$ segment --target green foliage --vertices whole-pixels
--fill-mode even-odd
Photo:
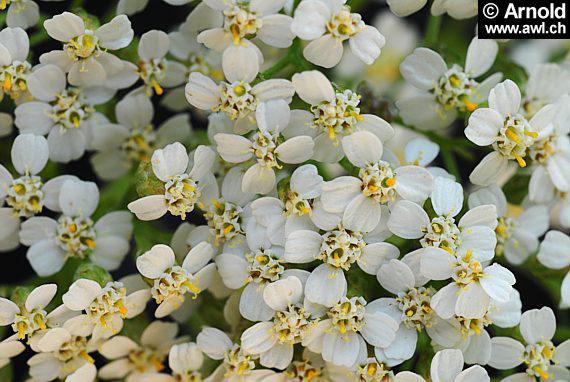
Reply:
[[[73,279],[76,280],[83,278],[92,280],[97,282],[103,287],[108,283],[113,281],[113,279],[109,272],[99,266],[89,262],[87,262],[80,264],[74,275]]]

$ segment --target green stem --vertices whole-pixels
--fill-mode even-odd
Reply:
[[[441,149],[442,158],[446,168],[451,174],[455,176],[457,182],[461,182],[461,177],[460,172],[458,167],[452,150],[447,147],[443,146]]]
[[[424,41],[424,46],[431,46],[435,45],[438,41],[439,34],[441,29],[442,20],[442,16],[435,16],[431,15],[429,18]]]

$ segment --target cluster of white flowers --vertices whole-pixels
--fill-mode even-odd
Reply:
[[[0,379],[29,381],[228,382],[570,382],[570,344],[568,322],[557,331],[556,317],[565,319],[570,297],[570,63],[544,61],[527,72],[515,65],[499,42],[463,35],[464,59],[439,48],[435,27],[429,27],[425,47],[402,18],[426,6],[427,0],[386,0],[389,9],[370,25],[350,0],[183,0],[163,0],[188,12],[185,23],[135,35],[129,16],[153,11],[149,0],[120,0],[99,20],[74,0],[73,11],[49,16],[33,0],[0,0],[7,26],[0,31],[0,159],[0,249],[8,269],[28,279],[25,287],[0,280],[0,324],[4,340],[0,344]],[[477,15],[477,0],[433,0],[429,24],[452,18],[466,19]],[[9,256],[26,256],[30,269],[13,269]],[[57,50],[40,50],[46,41]]]

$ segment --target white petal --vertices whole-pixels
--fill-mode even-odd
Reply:
[[[506,370],[514,368],[522,363],[523,355],[525,348],[520,342],[509,337],[493,337],[491,340],[491,357],[488,363],[491,367],[501,370]]]
[[[30,312],[35,309],[42,309],[46,308],[51,301],[55,295],[57,291],[57,284],[44,284],[33,289],[30,293],[26,299],[25,305],[26,309]]]
[[[136,259],[137,270],[145,277],[152,279],[156,279],[167,269],[173,266],[175,262],[175,255],[171,248],[165,245],[160,244],[152,247],[150,251],[148,251]]]
[[[293,164],[301,163],[309,159],[313,156],[313,150],[314,144],[313,139],[309,136],[297,136],[287,140],[276,148],[275,153],[281,162]]]
[[[336,268],[328,264],[321,264],[312,272],[307,281],[305,291],[306,297],[309,301],[329,307],[334,305],[342,296],[345,292],[347,287],[347,282],[343,270],[339,268]]]
[[[396,183],[394,187],[400,196],[405,199],[418,203],[422,203],[427,199],[433,188],[433,177],[425,168],[412,165],[399,167],[396,171]]]
[[[208,77],[198,72],[192,72],[189,77],[189,81],[185,88],[185,95],[188,102],[192,105],[203,110],[209,110],[220,104],[220,90],[214,81]]]
[[[255,283],[254,282],[248,284],[243,291],[239,303],[239,310],[241,315],[246,319],[252,321],[268,321],[275,313],[273,309],[267,305],[263,297],[264,285]]]
[[[258,194],[267,194],[272,191],[275,185],[276,181],[275,173],[273,169],[257,164],[253,164],[246,172],[243,177],[242,184],[242,191],[247,193]]]
[[[328,182],[325,182],[322,187],[321,202],[326,211],[332,213],[342,213],[350,202],[361,193],[360,188],[362,184],[361,180],[357,178],[349,176],[340,176]]]
[[[461,290],[457,298],[457,302],[455,306],[455,314],[468,318],[476,319],[481,318],[485,315],[488,310],[490,301],[487,294],[478,282],[472,282]]]
[[[259,61],[250,59],[257,54],[251,49],[255,49],[252,44],[247,46],[237,45],[233,45],[224,50],[222,61],[223,63],[223,69],[225,76],[229,83],[240,82],[249,83],[253,81],[259,72]]]
[[[474,78],[478,77],[490,69],[494,62],[498,52],[498,45],[496,41],[491,39],[478,39],[476,36],[470,43],[467,54],[465,68],[465,72]]]
[[[265,352],[272,348],[277,341],[277,337],[272,334],[273,322],[260,322],[245,330],[241,336],[241,345],[245,352],[252,354],[260,354]]]
[[[115,50],[123,48],[129,45],[133,38],[134,32],[131,27],[131,23],[126,15],[118,15],[109,22],[103,25],[96,30],[95,35],[99,38],[101,47],[112,50]]]
[[[349,41],[351,52],[363,62],[368,65],[373,64],[380,54],[381,50],[385,45],[386,41],[383,35],[373,26],[366,25],[360,32],[350,38]]]
[[[73,38],[82,34],[85,30],[84,21],[78,16],[69,12],[65,12],[45,21],[44,26],[49,36],[61,42],[66,42]]]
[[[292,32],[301,39],[308,40],[313,40],[323,35],[326,31],[326,24],[330,18],[330,10],[323,2],[316,0],[309,0],[301,2],[295,11],[295,16],[291,28]]]
[[[383,150],[382,142],[373,133],[366,131],[358,131],[343,138],[342,143],[343,149],[348,160],[357,167],[363,168],[368,164],[377,162],[381,159]]]
[[[481,108],[474,111],[469,118],[468,124],[464,132],[467,138],[471,141],[480,146],[487,146],[493,144],[497,138],[504,121],[504,117],[495,110],[490,108]]]
[[[489,95],[489,107],[499,112],[502,116],[506,116],[508,114],[514,115],[518,113],[520,107],[521,95],[519,88],[512,80],[506,80],[493,88]]]
[[[380,312],[365,312],[365,319],[366,323],[360,331],[366,342],[374,346],[385,347],[394,341],[396,333],[398,329],[398,323],[388,315]]]
[[[292,18],[286,15],[278,14],[267,16],[262,18],[263,26],[258,32],[257,36],[260,40],[269,45],[280,48],[287,48],[291,45],[294,38],[295,37],[291,30]]]
[[[431,300],[430,305],[434,310],[438,316],[444,319],[448,319],[452,317],[455,313],[455,308],[458,297],[457,295],[461,292],[458,287],[455,283],[451,283],[439,290],[436,294],[432,296]]]
[[[320,252],[322,241],[321,235],[313,231],[305,230],[299,230],[291,233],[287,236],[285,245],[284,258],[287,262],[296,263],[305,263],[313,261]]]
[[[416,239],[422,237],[423,235],[422,227],[426,227],[429,223],[429,218],[427,214],[420,206],[413,202],[404,200],[402,200],[395,203],[391,209],[390,219],[388,222],[388,229],[396,235],[406,239]]]
[[[62,301],[67,308],[76,311],[80,311],[86,309],[101,292],[102,290],[101,286],[95,281],[88,279],[79,279],[72,284],[67,292],[62,297]]]
[[[298,277],[290,276],[268,284],[263,291],[263,299],[269,307],[277,311],[283,311],[287,309],[287,306],[296,304],[301,300],[303,292],[303,285]]]
[[[436,353],[432,361],[430,371],[431,378],[433,382],[454,382],[455,378],[463,370],[463,357],[461,351],[456,349],[445,349],[447,350],[442,350]]]
[[[388,263],[391,259],[395,259],[399,257],[399,249],[395,246],[389,243],[380,242],[366,245],[362,250],[362,254],[357,261],[360,268],[365,272],[372,275],[376,275],[381,266]]]
[[[324,101],[330,101],[334,98],[335,92],[330,82],[325,75],[318,71],[305,71],[307,72],[297,73],[292,77],[292,82],[296,92],[302,100],[312,105],[316,105]]]
[[[152,30],[143,34],[140,39],[138,47],[138,54],[140,58],[144,61],[148,62],[154,59],[160,59],[166,56],[168,52],[170,43],[168,34],[162,31],[158,30]]]
[[[496,182],[499,177],[504,174],[508,166],[508,160],[499,153],[500,152],[493,151],[483,158],[483,159],[476,167],[469,176],[470,181],[474,184],[484,186],[488,186]]]
[[[415,279],[411,269],[404,263],[394,259],[389,262],[381,266],[378,272],[377,278],[381,286],[388,291],[394,294],[397,294],[401,292],[406,292],[414,287]]]
[[[439,79],[447,70],[447,66],[439,54],[427,48],[417,48],[414,52],[405,59],[400,66],[400,70],[403,76],[409,83],[418,88],[424,90],[428,90],[433,89]]]
[[[128,204],[128,209],[137,216],[137,218],[144,221],[151,220],[155,220],[163,216],[168,210],[167,204],[163,195],[151,195],[136,200]]]
[[[171,177],[183,174],[188,166],[188,156],[185,146],[178,142],[176,142],[167,146],[163,149],[156,150],[153,154],[151,159],[153,171],[159,179],[165,182]]]
[[[548,307],[542,307],[544,308],[528,310],[522,314],[520,325],[520,333],[528,344],[534,344],[551,340],[555,332],[556,326],[556,320],[552,309]]]
[[[60,271],[66,261],[67,257],[59,247],[58,245],[51,240],[43,240],[31,246],[28,250],[26,256],[32,267],[38,275],[43,277],[52,275]]]
[[[380,222],[382,210],[380,204],[375,199],[368,197],[361,193],[354,198],[353,198],[347,206],[343,215],[343,224],[345,228],[354,231],[366,233],[373,231]]]

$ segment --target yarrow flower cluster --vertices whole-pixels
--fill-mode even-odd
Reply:
[[[567,45],[487,40],[472,34],[474,24],[463,20],[477,15],[476,0],[432,0],[424,40],[406,18],[426,6],[427,0],[387,0],[385,4],[348,0],[163,0],[121,0],[101,5],[77,0],[70,6],[30,0],[0,0],[0,19],[7,23],[0,31],[0,247],[7,269],[0,280],[0,380],[91,382],[99,381],[154,382],[570,382],[570,342],[566,317],[570,302],[570,63]]]

